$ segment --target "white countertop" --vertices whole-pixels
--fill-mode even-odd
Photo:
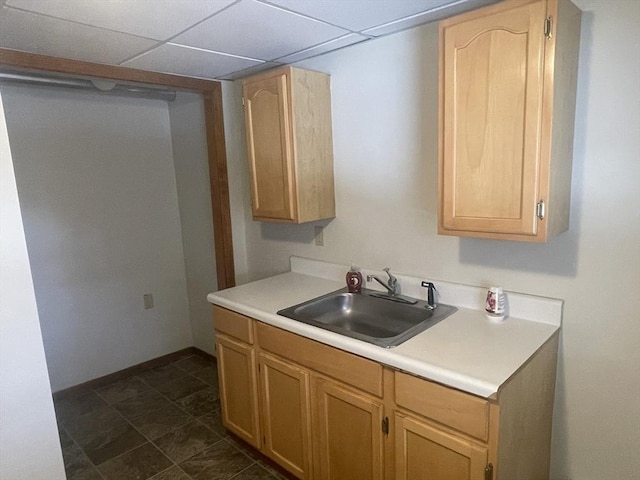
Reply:
[[[446,290],[447,303],[457,306],[459,311],[398,346],[388,349],[305,324],[276,314],[280,310],[345,287],[344,281],[322,277],[332,277],[338,272],[344,277],[346,267],[309,260],[296,258],[292,260],[292,270],[308,269],[315,276],[294,271],[209,294],[208,301],[274,326],[452,387],[486,398],[495,394],[503,383],[514,373],[559,329],[562,303],[558,300],[512,294],[514,300],[527,318],[539,311],[544,321],[527,320],[510,316],[500,323],[489,321],[482,310],[462,307],[461,302],[453,302],[456,284],[436,283],[440,290]],[[459,286],[466,292],[479,287]],[[408,282],[409,277],[397,277]],[[404,290],[409,296],[418,296]],[[316,269],[319,264],[323,272]]]

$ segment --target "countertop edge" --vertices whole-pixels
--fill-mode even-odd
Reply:
[[[499,384],[489,382],[460,373],[431,363],[395,353],[392,349],[386,349],[372,345],[312,326],[308,325],[225,298],[212,293],[207,296],[208,301],[213,304],[233,311],[278,328],[300,335],[304,337],[378,362],[386,366],[393,368],[469,393],[485,398],[489,398],[497,394],[503,382]],[[555,328],[545,342],[559,329]]]
[[[279,310],[343,288],[344,284],[335,277],[292,271],[207,295],[207,300],[211,303],[273,326],[374,361],[387,366],[487,399],[495,396],[503,385],[560,329],[560,319],[556,322],[538,322],[525,318],[510,317],[500,324],[491,323],[482,311],[452,302],[459,309],[454,315],[396,347],[387,349],[278,315]],[[560,301],[552,299],[541,299],[542,305],[551,304],[558,316]]]

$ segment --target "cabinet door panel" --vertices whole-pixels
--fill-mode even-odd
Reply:
[[[282,466],[298,477],[304,479],[311,478],[310,471],[310,412],[309,375],[307,371],[294,366],[262,352],[259,357],[260,367],[260,377],[262,401],[262,413],[264,432],[264,452]]]
[[[396,372],[394,377],[396,400],[397,405],[427,418],[431,419],[484,441],[488,441],[489,404],[487,400],[465,393],[401,372]]]
[[[220,393],[223,423],[225,427],[256,448],[261,447],[260,436],[257,397],[256,363],[254,350],[251,346],[234,340],[220,333],[217,333],[217,358],[219,371]]]
[[[382,405],[379,401],[337,384],[323,379],[316,379],[314,397],[315,435],[318,478],[325,480],[343,480],[347,479],[370,480],[381,480],[383,476],[383,440],[381,427],[383,414]]]
[[[287,76],[283,74],[254,81],[244,85],[246,133],[252,184],[253,211],[254,217],[288,220],[293,221],[295,205],[293,191],[293,164],[291,146],[291,132]]]
[[[222,307],[215,305],[213,307],[213,320],[215,330],[229,336],[248,344],[254,344],[253,326],[254,320],[248,317]]]
[[[536,205],[539,199],[540,148],[544,68],[544,28],[546,2],[539,1],[491,15],[483,16],[445,27],[441,30],[442,66],[441,80],[442,106],[441,224],[445,229],[527,235],[535,235],[537,231]]]
[[[402,415],[396,415],[396,480],[484,480],[484,473],[487,461],[487,449],[462,438],[444,432],[422,422]]]

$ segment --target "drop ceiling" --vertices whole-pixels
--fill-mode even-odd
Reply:
[[[99,63],[208,79],[235,79],[282,64],[288,64],[440,19],[491,3],[497,0],[0,0],[0,47],[15,50]]]

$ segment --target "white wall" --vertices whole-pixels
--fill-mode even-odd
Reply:
[[[178,93],[175,101],[169,103],[169,112],[171,127],[171,133],[184,253],[190,319],[193,345],[206,352],[214,353],[214,333],[211,314],[211,306],[206,299],[207,294],[217,289],[216,269],[208,159],[203,102],[202,96],[198,94]]]
[[[5,109],[43,337],[52,389],[56,391],[192,345],[188,306],[184,257],[172,149],[168,108],[166,102],[20,86],[3,86]],[[143,304],[144,293],[153,293],[156,308],[145,310]]]
[[[581,45],[570,231],[543,245],[437,236],[437,25],[430,25],[334,52],[299,65],[332,74],[332,92],[337,218],[325,224],[324,248],[313,245],[314,225],[276,225],[250,221],[246,161],[229,163],[231,188],[245,194],[232,200],[243,203],[246,225],[247,279],[257,279],[287,270],[290,254],[373,268],[390,267],[397,272],[474,285],[500,285],[509,290],[565,299],[553,437],[552,480],[633,479],[640,477],[640,307],[640,73],[640,3],[636,0],[575,0],[584,11]],[[242,134],[234,136],[236,154],[245,157]],[[240,114],[236,114],[238,131],[244,131]],[[230,90],[240,91],[239,81]]]
[[[61,480],[66,478],[48,376],[31,273],[30,269],[5,120],[2,98],[0,93],[0,302],[2,306],[0,310],[0,478],[7,480],[33,479],[38,480]]]

